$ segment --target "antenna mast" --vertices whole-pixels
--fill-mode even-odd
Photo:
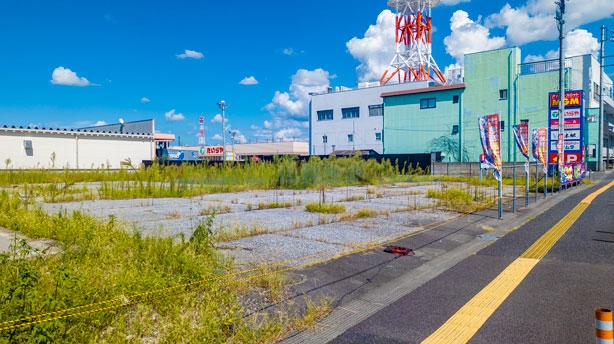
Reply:
[[[380,79],[380,85],[385,85],[394,78],[400,83],[430,80],[446,85],[446,80],[432,56],[432,30],[431,9],[439,4],[441,0],[388,0],[388,6],[396,10],[395,26],[396,53],[389,66]]]

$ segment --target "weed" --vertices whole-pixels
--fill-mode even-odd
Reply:
[[[359,195],[351,195],[353,196],[345,197],[347,198],[340,200],[343,202],[347,202],[360,201],[365,199],[365,196]]]
[[[281,203],[279,202],[259,202],[258,205],[259,209],[265,209],[284,208],[288,208],[292,207],[292,203],[288,202]]]
[[[216,234],[216,239],[221,242],[227,242],[247,237],[263,234],[269,233],[270,231],[269,229],[257,226],[247,227],[249,226],[238,226],[233,228],[229,230],[223,230]]]
[[[310,212],[328,214],[339,214],[345,212],[345,207],[344,205],[329,203],[321,203],[312,202],[305,205],[305,209]]]
[[[223,214],[230,213],[232,209],[229,205],[217,205],[215,206],[210,206],[203,208],[198,212],[198,216],[206,216],[218,214]]]
[[[169,212],[168,218],[172,219],[176,219],[181,217],[179,210],[174,209]]]
[[[441,191],[433,189],[429,189],[427,192],[427,197],[437,199],[439,200],[438,204],[433,204],[433,208],[437,205],[442,205],[452,210],[459,211],[463,212],[472,210],[475,208],[474,203],[474,198],[472,194],[463,189],[455,187],[446,187],[445,190],[443,188]]]
[[[365,218],[377,216],[377,211],[372,209],[364,208],[361,209],[357,211],[359,212],[356,213],[357,217],[361,218]]]

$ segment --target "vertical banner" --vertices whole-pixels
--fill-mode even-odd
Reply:
[[[538,153],[538,129],[533,129],[532,132],[532,155],[534,159],[536,162],[540,162],[539,156]]]
[[[520,123],[522,124],[512,126],[513,131],[517,146],[525,158],[529,159],[528,136],[529,129],[527,123]]]
[[[528,123],[522,123],[518,125],[513,125],[512,128],[517,146],[522,154],[526,159],[525,167],[525,171],[528,175],[529,171],[529,128]]]
[[[537,153],[539,160],[539,162],[543,165],[544,173],[547,173],[548,159],[547,153],[548,151],[548,128],[538,128],[537,147]]]
[[[484,163],[493,169],[493,174],[496,179],[500,181],[501,177],[502,165],[500,145],[500,133],[499,114],[492,114],[487,116],[479,117],[478,119],[481,141],[485,159]]]

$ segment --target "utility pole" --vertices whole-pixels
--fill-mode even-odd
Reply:
[[[561,146],[561,152],[558,152],[559,159],[564,158],[565,148],[565,130],[564,126],[565,122],[564,114],[565,106],[565,57],[564,40],[565,36],[564,27],[565,21],[564,17],[565,13],[565,0],[560,0],[555,2],[558,6],[555,19],[558,21],[559,39],[560,43],[559,56],[559,124],[559,138],[562,134],[563,143]],[[559,167],[565,161],[559,161]],[[562,172],[559,169],[559,177]]]
[[[222,100],[216,104],[219,106],[217,107],[221,108],[222,112],[221,111],[222,119],[223,149],[223,153],[222,157],[224,162],[226,161],[226,149],[225,145],[226,141],[225,137],[226,133],[225,126],[225,108],[229,106],[224,100]]]
[[[605,25],[601,25],[600,50],[600,65],[599,98],[599,107],[598,128],[597,153],[597,170],[601,172],[605,169],[603,169],[603,131],[604,113],[603,98],[603,94],[604,58],[604,44],[606,33],[606,29]]]

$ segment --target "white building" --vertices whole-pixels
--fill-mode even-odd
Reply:
[[[335,89],[329,88],[328,92],[322,93],[312,93],[309,114],[310,129],[309,138],[309,155],[327,155],[335,151],[373,150],[380,154],[384,154],[383,147],[384,134],[383,129],[383,120],[384,110],[381,95],[382,93],[424,88],[429,86],[428,81],[410,83],[394,84],[383,86],[372,86],[363,82],[357,89],[341,87]]]
[[[30,169],[34,168],[55,169],[90,169],[103,168],[118,169],[129,162],[135,166],[139,166],[143,160],[153,160],[156,155],[156,145],[153,128],[153,120],[118,124],[116,130],[110,126],[75,129],[45,128],[2,125],[0,129],[0,161],[6,169]],[[133,129],[142,129],[139,132]]]
[[[222,145],[208,146],[172,146],[168,147],[169,155],[169,160],[178,160],[191,161],[204,159],[210,161],[223,161],[223,152],[226,152],[226,161],[239,160],[246,160],[252,157],[264,157],[290,155],[297,156],[308,156],[308,142],[292,141],[284,141],[282,142],[269,142],[257,143],[237,144],[227,143],[225,149]]]

